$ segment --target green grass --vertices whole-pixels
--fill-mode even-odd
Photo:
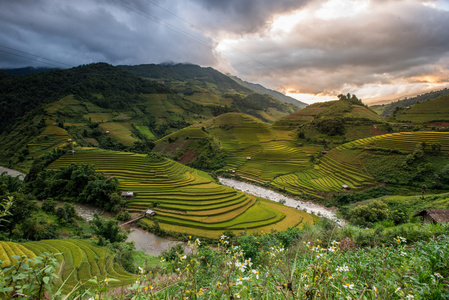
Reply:
[[[142,134],[149,139],[155,139],[155,137],[149,128],[149,127],[141,125],[142,126],[136,125],[136,129]]]

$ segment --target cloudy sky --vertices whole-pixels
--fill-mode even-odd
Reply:
[[[225,73],[229,72],[245,80],[261,84],[307,102],[335,99],[337,94],[350,92],[369,103],[412,95],[449,86],[449,0],[330,0],[326,1],[304,0],[47,0],[0,0],[0,68],[11,68],[29,66],[66,67],[102,61],[115,65],[172,62],[186,62],[213,67]]]

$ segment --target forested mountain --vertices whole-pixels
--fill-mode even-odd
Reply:
[[[221,92],[235,92],[247,94],[252,93],[252,90],[245,87],[237,83],[227,76],[210,67],[204,68],[200,66],[192,64],[142,64],[144,65],[128,66],[117,66],[120,68],[136,75],[147,78],[157,79],[165,82],[164,83],[171,86],[170,82],[185,82],[194,81],[201,86],[206,87],[212,83],[213,87],[214,88]]]
[[[265,88],[261,85],[244,81],[234,76],[225,75],[210,67],[205,68],[197,65],[189,64],[162,64],[158,65],[152,64],[129,66],[118,66],[136,75],[157,80],[181,92],[186,96],[191,96],[195,93],[203,93],[207,91],[213,94],[214,92],[227,93],[240,93],[246,95],[254,93],[269,95],[282,102],[288,103],[303,108],[306,104],[290,97],[286,96],[279,92]]]
[[[150,141],[160,138],[177,130],[227,112],[244,112],[271,123],[277,118],[298,110],[298,106],[279,101],[268,95],[256,94],[239,85],[224,75],[210,68],[202,68],[197,66],[183,65],[180,79],[189,77],[189,69],[194,70],[193,75],[204,75],[206,87],[199,87],[197,81],[192,92],[185,91],[189,81],[177,81],[173,89],[171,85],[134,75],[122,68],[102,63],[97,63],[64,70],[59,70],[16,76],[0,73],[0,155],[0,162],[9,166],[17,166],[18,162],[26,170],[33,159],[52,149],[70,145],[67,141],[71,140],[81,146],[96,146],[109,149],[142,151],[151,147]],[[179,92],[182,86],[185,92]]]
[[[65,70],[56,70],[49,72],[31,74],[24,76],[4,76],[0,82],[0,93],[2,97],[0,105],[0,134],[8,126],[13,125],[15,119],[22,116],[27,112],[41,105],[56,101],[68,95],[73,95],[77,98],[90,101],[103,108],[124,108],[137,101],[137,97],[141,94],[160,93],[174,94],[171,90],[155,82],[147,81],[105,63],[98,63]]]

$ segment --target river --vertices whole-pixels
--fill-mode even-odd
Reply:
[[[318,204],[311,202],[307,202],[290,197],[263,187],[252,184],[249,183],[227,178],[219,177],[219,180],[222,184],[244,192],[252,195],[264,198],[270,200],[278,202],[283,200],[285,205],[302,210],[306,212],[321,216],[329,219],[337,223],[342,226],[345,224],[343,220],[339,219],[336,215],[334,211],[327,208]]]
[[[285,205],[302,210],[309,213],[313,213],[317,215],[325,217],[334,221],[341,225],[344,225],[344,221],[336,217],[335,212],[313,202],[307,202],[283,195],[269,189],[245,182],[220,177],[219,180],[221,184],[231,187],[249,194],[264,198],[278,202],[282,200],[285,201]],[[143,250],[146,254],[150,254],[154,256],[158,256],[164,251],[181,242],[170,238],[163,238],[134,226],[127,227],[130,231],[127,241],[134,242],[137,250]],[[77,213],[87,221],[92,220],[94,212],[100,214],[106,218],[112,218],[112,214],[105,213],[100,209],[92,206],[80,204],[75,204]],[[0,174],[4,172],[11,176],[17,176],[22,175],[21,180],[27,174],[0,166]],[[185,243],[183,248],[186,248]]]
[[[143,250],[146,254],[150,254],[153,256],[159,256],[165,251],[178,244],[182,242],[169,238],[161,237],[133,225],[129,226],[124,225],[127,227],[123,228],[129,231],[127,242],[134,242],[136,250]],[[107,219],[113,218],[113,214],[106,212],[102,209],[89,205],[74,203],[77,214],[81,217],[87,221],[93,220],[93,214],[96,213]],[[186,246],[184,245],[185,250],[187,250]]]
[[[23,180],[25,178],[26,174],[22,172],[11,169],[1,166],[0,167],[0,175],[6,172],[7,175],[14,177],[20,176],[20,179]]]

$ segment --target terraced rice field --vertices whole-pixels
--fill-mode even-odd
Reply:
[[[375,180],[371,175],[365,173],[355,166],[335,160],[328,156],[325,156],[320,159],[320,164],[314,165],[314,168],[308,170],[277,177],[271,183],[272,185],[298,195],[303,193],[320,198],[324,198],[327,193],[332,192],[338,192],[342,191],[342,185],[347,185],[353,189],[357,189],[365,186],[374,184]]]
[[[434,121],[449,121],[449,96],[447,95],[430,100],[420,102],[414,105],[409,109],[402,111],[397,117],[397,121],[418,123],[422,124]]]
[[[132,127],[129,123],[125,122],[111,122],[109,123],[103,123],[99,125],[103,132],[109,131],[109,135],[114,138],[121,142],[123,144],[129,146],[133,145],[137,140],[136,139],[132,137]]]
[[[61,284],[65,281],[63,291],[67,292],[80,282],[84,282],[96,276],[98,280],[103,280],[106,278],[113,278],[119,280],[119,282],[109,282],[114,287],[130,284],[136,280],[136,276],[128,273],[120,266],[114,262],[112,257],[107,249],[97,246],[86,240],[45,240],[34,242],[17,243],[0,241],[0,258],[3,262],[2,267],[6,267],[18,261],[11,256],[15,255],[20,256],[25,255],[30,259],[45,252],[50,253],[62,253],[56,257],[61,266],[57,272]]]
[[[50,125],[46,127],[43,133],[36,137],[32,142],[28,144],[30,153],[32,156],[36,158],[53,149],[59,148],[65,146],[69,137],[69,136],[66,130],[57,126]]]
[[[311,168],[311,164],[309,160],[311,154],[322,150],[322,147],[310,146],[299,147],[294,142],[294,138],[285,131],[280,131],[274,130],[268,125],[250,116],[237,113],[230,113],[216,118],[212,120],[213,124],[208,130],[220,143],[223,148],[230,156],[225,167],[221,170],[235,170],[237,175],[249,179],[263,183],[269,182],[276,176]]]
[[[416,132],[408,132],[394,133],[376,136],[371,137],[350,142],[342,145],[335,149],[340,150],[358,148],[363,148],[367,149],[372,148],[380,148],[412,152],[418,143],[426,142],[428,145],[437,143],[441,144],[441,151],[449,151],[449,132],[430,132],[418,131]]]
[[[113,117],[112,113],[89,113],[83,116],[83,117],[91,122],[103,123],[106,122],[112,121]]]
[[[223,231],[228,229],[237,231],[247,229],[255,229],[268,226],[278,230],[283,230],[292,224],[292,220],[286,220],[285,213],[268,205],[253,197],[228,187],[216,184],[210,176],[204,172],[195,170],[183,165],[167,159],[161,162],[149,162],[146,155],[122,152],[92,149],[88,150],[77,150],[76,155],[66,155],[49,166],[55,168],[72,163],[78,163],[85,162],[94,165],[100,172],[117,177],[119,181],[119,187],[121,191],[135,192],[136,196],[129,204],[129,211],[141,211],[157,205],[154,209],[158,213],[153,219],[158,221],[162,228],[166,227],[178,232],[201,230],[202,233],[207,232],[208,237],[218,237]],[[297,226],[300,222],[301,218],[297,216],[293,222]],[[152,224],[153,220],[142,221]]]

